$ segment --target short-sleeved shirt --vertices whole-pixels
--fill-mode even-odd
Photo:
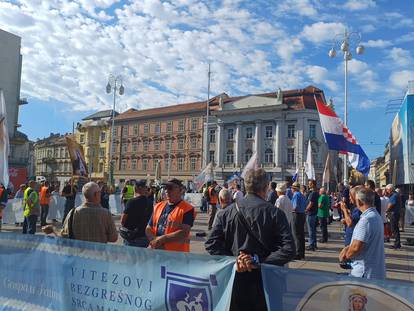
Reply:
[[[318,203],[318,209],[317,216],[323,218],[329,217],[329,212],[330,204],[329,197],[325,194],[323,194],[319,196]],[[319,206],[319,205],[321,205],[320,209]]]
[[[318,211],[318,200],[319,196],[318,192],[314,191],[312,191],[308,194],[307,203],[308,205],[311,201],[313,203],[312,206],[312,207],[308,213],[310,215],[316,215]]]
[[[285,195],[280,195],[276,201],[275,206],[280,209],[284,211],[285,214],[289,224],[290,225],[292,226],[293,214],[292,216],[293,210],[293,206],[291,200]]]
[[[130,230],[134,230],[137,229],[137,237],[145,237],[145,230],[152,213],[152,206],[146,196],[139,196],[129,200],[126,205],[124,212],[127,216],[124,226]]]
[[[351,264],[352,268],[351,272],[351,276],[373,279],[385,279],[386,274],[385,267],[384,236],[384,228],[382,218],[376,211],[374,207],[372,207],[362,213],[360,219],[355,227],[352,238],[352,241],[357,240],[363,242],[363,247],[359,254],[353,258]]]
[[[400,211],[400,198],[398,193],[397,192],[393,192],[389,198],[389,204],[392,204],[393,206],[393,207],[390,211],[393,213],[399,213]]]
[[[361,212],[358,208],[354,207],[351,207],[351,214],[350,216],[352,220],[352,226],[348,227],[347,225],[345,228],[345,240],[344,242],[345,246],[351,245],[350,244],[351,242],[354,229],[359,220],[362,213]]]
[[[168,203],[164,209],[158,221],[157,226],[157,236],[161,236],[165,234],[165,229],[167,222],[168,216],[179,203],[175,204],[170,204]],[[188,225],[192,227],[194,223],[194,210],[192,209],[184,214],[182,223]],[[148,224],[151,228],[153,225],[153,214],[152,214],[148,223]]]
[[[301,193],[297,191],[297,192],[294,193],[291,201],[294,209],[294,212],[299,213],[305,213],[306,205],[306,200],[302,193]]]

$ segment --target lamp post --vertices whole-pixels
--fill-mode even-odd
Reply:
[[[351,50],[352,46],[356,46],[356,54],[360,55],[363,54],[365,49],[363,45],[360,44],[361,41],[361,37],[360,33],[354,32],[348,32],[346,28],[344,34],[339,34],[335,36],[333,41],[333,45],[331,49],[328,54],[330,58],[335,58],[337,54],[336,49],[337,47],[343,52],[344,62],[344,123],[347,127],[348,119],[348,62],[352,59],[352,55]],[[348,170],[347,161],[348,163],[348,157],[346,152],[344,155],[344,182],[347,182]]]
[[[112,157],[113,157],[114,133],[114,119],[115,115],[116,97],[118,91],[119,95],[123,95],[124,93],[124,87],[122,83],[122,76],[119,75],[115,76],[111,74],[108,79],[108,82],[106,86],[106,93],[109,94],[113,91],[113,106],[111,119],[111,137],[110,141],[109,160],[109,181],[110,185],[114,185],[113,175],[114,165]]]

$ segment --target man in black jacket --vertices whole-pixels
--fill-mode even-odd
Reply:
[[[273,264],[281,266],[293,259],[295,255],[295,245],[285,213],[266,201],[267,187],[268,183],[266,173],[263,169],[253,169],[246,174],[245,183],[247,194],[237,205],[233,204],[217,216],[214,226],[205,244],[207,251],[212,255],[220,255],[237,256],[237,271],[233,287],[232,295],[231,310],[267,310],[263,289],[259,263]],[[243,226],[243,216],[248,226]],[[238,207],[242,215],[238,215]],[[245,227],[249,226],[250,230]]]

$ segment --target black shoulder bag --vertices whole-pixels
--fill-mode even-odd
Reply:
[[[73,226],[73,221],[74,215],[76,208],[73,208],[69,216],[68,223],[68,231],[69,239],[74,239]]]

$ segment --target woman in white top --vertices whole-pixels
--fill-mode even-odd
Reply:
[[[391,233],[389,221],[386,213],[388,206],[389,198],[385,195],[385,191],[384,191],[381,189],[377,189],[377,193],[380,197],[381,203],[381,216],[383,220],[384,226],[384,237],[386,241],[390,241],[389,240],[391,236]]]
[[[286,194],[286,190],[287,188],[285,183],[278,183],[276,189],[276,193],[277,191],[278,198],[276,201],[275,206],[280,209],[283,210],[287,218],[289,224],[292,229],[292,224],[293,216],[292,214],[294,209],[290,199],[284,194]]]
[[[414,225],[414,198],[412,194],[410,194],[408,199],[406,202],[406,208],[405,223],[408,224]]]

